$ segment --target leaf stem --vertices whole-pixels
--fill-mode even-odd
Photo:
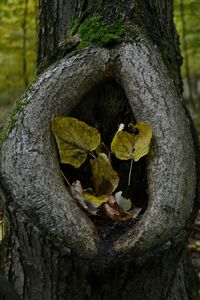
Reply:
[[[129,172],[128,182],[128,186],[130,186],[131,182],[132,169],[133,165],[133,157],[131,160]]]
[[[63,177],[69,186],[71,186],[70,182],[68,180],[64,174],[62,170],[61,173]]]
[[[94,153],[93,152],[89,152],[89,155],[96,159],[96,157]]]

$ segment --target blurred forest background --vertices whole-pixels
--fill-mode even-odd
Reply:
[[[0,95],[0,126],[2,127],[17,96],[25,90],[28,84],[32,82],[36,76],[35,71],[35,66],[37,46],[37,0],[1,0],[0,7]],[[200,125],[200,37],[200,0],[174,0],[174,18],[178,32],[180,36],[180,43],[183,59],[184,57],[182,69],[184,87],[184,98],[199,129]]]
[[[37,0],[1,0],[0,7],[0,82],[0,112],[1,128],[5,121],[16,98],[25,90],[29,83],[33,81],[35,77],[36,45],[37,19]]]
[[[38,0],[0,0],[0,79],[0,134],[9,114],[9,113],[16,99],[34,79],[36,75],[35,67],[37,48],[37,10]],[[190,110],[200,137],[200,0],[174,0],[174,18],[180,38],[180,43],[183,59],[182,72],[184,87],[184,100]],[[194,233],[190,236],[189,247],[193,254],[193,261],[200,275],[200,217],[195,224]],[[0,241],[2,232],[0,227]]]
[[[28,84],[34,80],[35,76],[35,67],[37,44],[37,0],[1,0],[0,7],[0,95],[0,128],[2,128],[4,123],[17,96],[25,90]],[[182,69],[184,87],[184,98],[189,108],[199,130],[200,126],[200,38],[200,0],[174,0],[174,18],[178,32],[180,36],[180,43],[183,59],[184,57]]]

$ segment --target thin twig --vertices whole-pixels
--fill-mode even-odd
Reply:
[[[69,186],[70,188],[71,184],[70,183],[62,171],[61,172],[61,173],[63,177]]]
[[[93,152],[89,152],[89,155],[92,155],[90,156],[96,159],[96,157],[94,153]]]
[[[131,160],[129,172],[128,182],[128,186],[130,186],[131,182],[132,169],[133,165],[133,157]]]

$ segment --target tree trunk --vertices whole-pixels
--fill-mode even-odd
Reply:
[[[181,100],[180,60],[173,20],[172,1],[119,1],[115,0],[103,1],[82,1],[40,1],[40,20],[38,66],[38,72],[43,71],[59,57],[69,53],[40,75],[38,79],[22,97],[17,104],[9,125],[3,137],[0,163],[1,195],[10,222],[10,226],[3,268],[8,278],[23,300],[42,300],[87,299],[98,300],[115,299],[192,300],[197,298],[197,284],[185,243],[199,206],[199,167],[196,136],[189,116]],[[148,206],[143,214],[124,231],[120,224],[113,224],[113,231],[107,231],[95,225],[77,205],[65,186],[60,170],[55,144],[51,131],[51,119],[53,115],[75,115],[98,127],[106,137],[123,119],[127,113],[133,112],[134,119],[146,122],[153,128],[154,137],[151,152],[145,162],[148,187]],[[117,37],[118,31],[110,33],[109,38],[98,41],[81,49],[81,25],[89,19],[100,15],[105,27],[122,20],[126,32]],[[77,24],[70,27],[71,20]],[[68,28],[71,35],[65,36]]]
[[[180,2],[180,11],[182,27],[182,40],[184,53],[185,63],[185,73],[187,81],[188,88],[189,94],[189,103],[190,103],[192,108],[195,110],[196,106],[195,101],[193,95],[192,85],[192,81],[190,71],[189,57],[188,52],[188,48],[186,36],[187,32],[186,27],[185,17],[185,13],[184,4],[182,0]]]
[[[28,86],[29,82],[28,78],[27,65],[27,42],[26,44],[27,36],[27,24],[28,6],[28,0],[25,0],[24,3],[24,11],[23,16],[22,29],[23,33],[22,52],[22,67],[23,73],[22,71],[24,82],[25,89]]]

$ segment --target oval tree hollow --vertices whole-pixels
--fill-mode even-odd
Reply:
[[[134,116],[127,98],[123,89],[115,80],[108,80],[96,86],[83,97],[69,115],[82,121],[91,126],[97,128],[101,135],[101,139],[109,149],[113,138],[120,124],[123,123],[127,127],[129,123],[136,123],[137,121]],[[116,191],[122,191],[124,196],[131,199],[132,204],[134,208],[142,208],[140,214],[140,218],[147,207],[148,201],[148,192],[146,166],[145,158],[141,158],[138,162],[133,162],[133,167],[131,175],[131,184],[128,188],[128,179],[131,160],[125,161],[120,160],[115,157],[114,154],[111,154],[111,160],[114,170],[116,170],[120,177],[120,181]],[[117,222],[107,218],[98,217],[94,215],[89,215],[90,219],[93,221],[104,240],[114,240],[123,233],[124,233],[137,222],[136,214],[133,218],[133,220]],[[77,180],[80,181],[84,189],[93,187],[91,177],[92,177],[91,168],[89,163],[90,157],[85,162],[81,167],[77,169],[72,166],[61,164],[61,170],[71,184]]]
[[[150,42],[143,39],[130,43],[124,43],[111,50],[103,48],[87,48],[72,56],[64,58],[44,72],[38,79],[18,101],[5,135],[1,150],[0,167],[1,185],[6,198],[28,218],[30,224],[36,227],[56,245],[60,245],[61,241],[71,251],[82,257],[90,257],[96,255],[101,244],[93,223],[78,206],[65,187],[61,173],[54,139],[51,128],[51,121],[53,116],[68,116],[90,90],[108,78],[115,78],[123,88],[136,118],[152,126],[154,136],[153,141],[152,151],[146,160],[148,183],[148,206],[141,220],[126,233],[119,237],[113,245],[113,250],[118,253],[136,255],[141,255],[171,241],[174,237],[185,234],[187,225],[193,211],[197,178],[194,145],[189,121],[174,84],[160,54]]]

